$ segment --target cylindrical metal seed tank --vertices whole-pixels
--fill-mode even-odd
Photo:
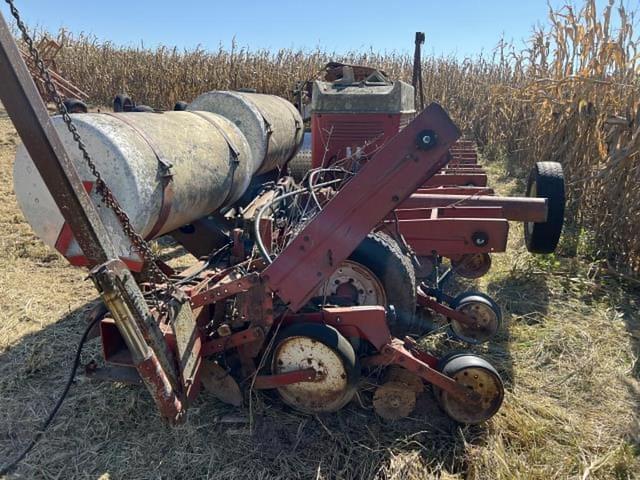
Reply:
[[[245,136],[232,122],[221,116],[207,112],[166,112],[159,113],[78,114],[72,116],[82,138],[105,181],[122,207],[128,214],[136,231],[144,237],[156,237],[180,227],[234,202],[244,193],[254,173],[260,169],[261,164],[253,155]],[[35,232],[44,242],[60,251],[72,264],[82,265],[87,262],[23,145],[18,148],[14,169],[14,186],[19,206]],[[123,233],[119,222],[111,210],[103,204],[94,187],[94,179],[60,117],[54,117],[53,122],[69,154],[122,258],[134,269],[140,266],[140,259]]]
[[[202,94],[189,104],[188,111],[206,111],[219,114],[233,121],[246,136],[254,156],[262,161],[262,166],[257,173],[264,173],[283,166],[294,156],[302,142],[304,131],[303,120],[293,104],[278,96],[253,93],[226,91],[213,91]]]

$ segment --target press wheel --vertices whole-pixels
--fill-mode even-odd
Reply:
[[[271,363],[272,371],[275,374],[310,368],[314,368],[320,378],[312,382],[301,382],[277,388],[278,393],[286,404],[298,410],[308,413],[334,412],[347,404],[354,396],[360,373],[359,367],[353,347],[335,328],[324,324],[301,323],[292,325],[284,329],[276,339]]]
[[[473,324],[468,324],[452,318],[450,320],[450,328],[454,336],[467,343],[476,344],[484,343],[494,336],[501,329],[502,319],[501,312],[499,306],[489,297],[483,294],[475,292],[465,292],[454,299],[451,306],[457,311],[465,314],[473,319]]]
[[[468,424],[477,424],[485,421],[492,417],[499,409],[504,399],[504,390],[503,383],[498,373],[489,362],[475,355],[465,354],[449,358],[440,371],[450,377],[463,386],[479,394],[480,398],[479,402],[474,402],[467,400],[461,400],[446,391],[434,386],[434,392],[436,400],[447,415],[459,423]]]

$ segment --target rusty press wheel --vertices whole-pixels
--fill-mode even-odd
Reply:
[[[455,319],[450,319],[450,326],[452,334],[459,339],[468,343],[475,344],[484,343],[494,336],[499,330],[502,324],[501,308],[488,296],[478,292],[464,292],[455,298],[451,305],[452,308],[473,318],[474,322],[472,325],[465,324]]]
[[[480,402],[462,401],[445,391],[434,386],[434,394],[438,403],[447,415],[459,423],[468,424],[475,424],[483,422],[489,419],[499,410],[504,398],[504,389],[502,380],[499,374],[489,362],[480,357],[469,354],[461,354],[450,358],[446,361],[441,369],[442,373],[452,378],[465,387],[479,394]]]
[[[308,413],[334,412],[348,403],[354,396],[360,373],[359,365],[352,345],[333,327],[323,324],[302,323],[291,325],[278,334],[272,356],[271,367],[274,374],[284,373],[313,367],[320,376],[320,379],[312,382],[304,382],[278,387],[278,392],[285,403],[298,410]]]
[[[491,266],[491,257],[489,253],[478,253],[476,254],[466,254],[455,260],[451,259],[451,266],[454,272],[462,277],[472,279],[480,278],[490,270]]]

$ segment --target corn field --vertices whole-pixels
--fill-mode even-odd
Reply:
[[[481,56],[462,60],[452,57],[423,57],[424,93],[427,100],[441,103],[467,135],[485,146],[505,153],[513,173],[521,173],[536,161],[545,160],[560,161],[564,166],[569,195],[563,253],[587,255],[608,268],[637,276],[640,272],[640,94],[638,36],[633,32],[634,15],[612,1],[599,12],[593,0],[588,0],[578,9],[568,6],[549,12],[549,23],[543,28],[536,28],[522,52],[501,41],[489,59]],[[57,66],[65,76],[92,95],[92,103],[109,106],[115,93],[126,92],[140,103],[169,109],[177,99],[189,101],[205,90],[254,88],[259,92],[275,94],[290,98],[296,80],[314,79],[328,60],[374,66],[386,72],[392,79],[411,80],[413,58],[409,55],[395,54],[381,55],[372,51],[333,55],[325,51],[251,50],[234,45],[230,50],[207,51],[199,48],[188,52],[163,46],[153,50],[140,47],[122,47],[97,41],[88,35],[75,36],[61,30],[57,38],[65,45],[57,59]]]

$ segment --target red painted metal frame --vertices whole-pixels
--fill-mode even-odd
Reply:
[[[427,308],[448,318],[456,320],[466,325],[474,327],[476,326],[476,322],[472,317],[454,309],[437,301],[433,298],[427,295],[418,288],[417,297],[416,297],[418,305]]]
[[[500,252],[505,251],[509,226],[508,221],[502,218],[437,218],[431,219],[398,220],[397,225],[389,224],[385,225],[392,233],[397,230],[401,233],[414,252],[419,256],[429,256],[435,252],[439,255],[449,257],[463,254]],[[472,239],[474,235],[481,232],[487,235],[488,239],[482,246],[476,245]]]
[[[299,314],[288,314],[282,320],[282,325],[300,322],[326,324],[332,326],[341,332],[346,338],[361,338],[366,340],[379,350],[392,341],[392,337],[388,327],[385,308],[381,306],[356,306],[354,307],[346,307],[326,308],[318,312]]]
[[[209,356],[229,349],[264,340],[265,334],[263,328],[259,327],[253,327],[225,337],[222,337],[203,342],[201,349],[202,356]]]
[[[462,186],[485,187],[487,186],[487,175],[485,174],[474,173],[464,174],[448,174],[442,173],[437,175],[436,175],[423,184],[424,187],[455,186]]]
[[[437,208],[442,211],[461,210],[469,212],[470,216],[474,218],[504,218],[508,220],[534,222],[546,222],[548,208],[546,199],[542,198],[516,197],[504,197],[483,195],[473,196],[461,194],[456,195],[428,194],[417,193],[412,195],[399,207],[398,211]],[[480,207],[501,208],[500,212],[494,211],[496,216],[484,215],[482,210],[478,209],[474,215],[468,207]],[[490,213],[491,209],[485,212]],[[448,214],[444,216],[454,216]]]
[[[262,375],[256,376],[253,384],[253,388],[260,389],[271,389],[302,382],[313,382],[321,378],[320,376],[314,368],[305,369],[292,371],[280,374],[268,375]]]
[[[268,287],[295,311],[301,308],[308,300],[315,290],[376,226],[395,208],[428,179],[435,175],[449,160],[448,149],[459,136],[459,131],[442,108],[436,104],[432,104],[412,122],[382,147],[349,182],[347,188],[342,188],[270,265],[263,271],[262,276]],[[437,145],[429,150],[419,150],[416,141],[419,132],[429,129],[435,132],[438,138]]]
[[[491,188],[485,187],[459,186],[439,186],[435,187],[420,187],[414,194],[427,194],[450,195],[479,196],[494,195],[495,191]]]

